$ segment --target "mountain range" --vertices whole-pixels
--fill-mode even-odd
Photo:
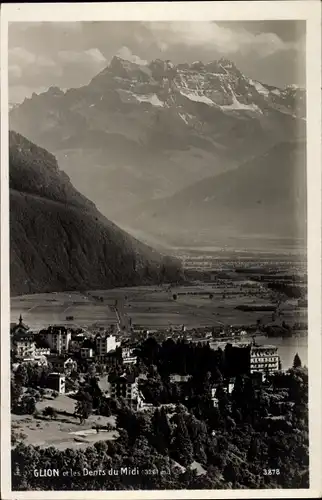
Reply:
[[[236,169],[199,181],[169,197],[143,203],[130,211],[118,214],[117,218],[122,226],[122,217],[125,224],[129,224],[129,216],[131,228],[139,234],[148,233],[160,240],[165,239],[172,245],[191,246],[210,246],[222,241],[231,246],[249,248],[287,248],[295,245],[304,246],[306,239],[306,147],[304,142],[284,142],[278,144],[262,155],[244,163]]]
[[[114,57],[108,66],[85,86],[64,91],[54,87],[39,95],[34,95],[10,111],[10,127],[56,155],[60,166],[70,177],[76,188],[93,201],[102,213],[129,231],[140,236],[147,242],[174,245],[189,242],[189,226],[194,232],[193,241],[199,245],[211,241],[220,244],[225,242],[230,233],[243,235],[245,226],[260,238],[274,235],[279,239],[285,228],[292,228],[293,202],[279,204],[279,210],[285,210],[284,223],[277,221],[277,205],[269,202],[268,193],[264,196],[265,186],[269,185],[272,195],[271,200],[278,198],[278,193],[289,199],[293,192],[288,186],[293,186],[299,174],[292,168],[294,156],[300,172],[305,176],[305,156],[303,152],[306,130],[305,90],[292,85],[282,89],[249,78],[240,72],[233,62],[223,59],[205,64],[199,61],[189,64],[173,64],[169,61],[156,60],[146,63]],[[239,190],[238,184],[251,175],[249,191],[261,189],[252,207],[246,185]],[[225,196],[218,194],[222,188],[226,194],[228,184],[235,186],[230,192],[231,208],[227,210]],[[276,218],[277,227],[272,223],[265,231],[260,222],[262,217],[266,220]],[[266,157],[272,163],[272,171],[268,165],[262,178],[259,172]],[[304,218],[304,202],[300,194],[297,203]],[[291,229],[284,234],[286,238],[302,233]],[[234,219],[233,210],[239,210],[235,225],[227,222]],[[273,204],[276,210],[269,215]]]
[[[60,169],[54,156],[15,132],[10,132],[9,141],[10,233],[10,278],[11,294],[18,294],[71,290],[97,289],[181,279],[181,265],[174,259],[163,256],[127,234],[103,216],[97,209],[94,204],[76,190],[71,183],[69,177]]]

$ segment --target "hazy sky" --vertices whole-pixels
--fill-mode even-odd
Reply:
[[[176,63],[200,60],[206,62],[223,57],[231,59],[245,75],[266,83],[281,86],[294,83],[305,86],[305,21],[208,22],[134,22],[12,23],[9,28],[9,82],[11,102],[20,102],[34,92],[41,92],[52,86],[57,86],[63,89],[81,86],[88,83],[94,75],[106,67],[113,55],[118,54],[130,59],[134,55],[148,61],[156,58],[169,59]]]

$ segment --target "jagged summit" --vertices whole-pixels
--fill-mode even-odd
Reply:
[[[128,47],[124,46],[115,54],[117,55],[113,56],[124,61],[126,61],[139,65],[148,65],[148,61],[145,60],[141,58],[137,55],[132,52]]]
[[[234,63],[230,60],[226,58],[222,57],[218,60],[219,65],[220,64],[227,69],[236,67]]]
[[[127,63],[131,63],[140,66],[158,66],[164,68],[181,70],[190,68],[193,69],[211,68],[212,66],[217,67],[221,66],[226,69],[238,70],[234,62],[228,59],[223,57],[217,60],[209,61],[211,62],[206,63],[200,60],[193,61],[192,63],[182,62],[175,64],[169,59],[164,59],[157,58],[150,61],[146,61],[139,56],[131,52],[127,47],[124,47],[118,51],[118,53],[113,56],[109,65],[110,69],[121,64]]]
[[[221,67],[227,70],[230,70],[240,72],[234,62],[226,58],[222,57],[220,59],[211,61],[207,63],[200,60],[193,61],[192,63],[182,62],[175,64],[169,59],[164,60],[159,58],[149,61],[144,60],[139,56],[132,53],[128,48],[124,47],[113,57],[110,63],[109,68],[113,70],[112,68],[129,63],[139,66],[159,67],[165,70],[168,69],[174,69],[178,71],[186,69],[199,70],[209,69],[213,68],[217,69]]]

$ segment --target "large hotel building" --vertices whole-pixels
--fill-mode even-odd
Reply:
[[[260,346],[256,345],[252,345],[250,351],[250,374],[257,372],[266,373],[271,373],[277,371],[279,368],[279,360],[278,349],[276,346],[268,345],[264,345]]]

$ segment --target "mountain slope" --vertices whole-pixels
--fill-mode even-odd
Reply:
[[[148,64],[138,64],[115,56],[109,65],[86,86],[64,92],[54,87],[42,94],[33,96],[11,110],[10,123],[12,128],[55,154],[61,166],[71,178],[76,188],[93,200],[98,208],[109,217],[140,202],[171,195],[201,179],[222,173],[261,153],[281,140],[288,141],[305,134],[305,91],[291,87],[280,89],[253,80],[242,74],[233,63],[224,59],[206,64],[200,62],[174,65],[169,61],[155,60]]]
[[[93,203],[88,200],[75,189],[64,172],[60,172],[55,157],[14,132],[10,132],[10,169],[10,277],[12,294],[56,291],[78,289],[92,289],[123,286],[156,281],[160,279],[172,279],[180,274],[178,263],[165,258],[127,234],[100,214]]]
[[[139,205],[130,211],[125,211],[116,217],[119,224],[159,237],[163,236],[167,241],[177,245],[184,243],[195,244],[226,244],[230,241],[247,240],[247,245],[251,248],[251,240],[262,241],[263,246],[270,239],[294,242],[305,239],[306,227],[306,152],[305,143],[297,142],[287,142],[276,145],[264,154],[249,161],[232,171],[202,180],[170,197]]]

